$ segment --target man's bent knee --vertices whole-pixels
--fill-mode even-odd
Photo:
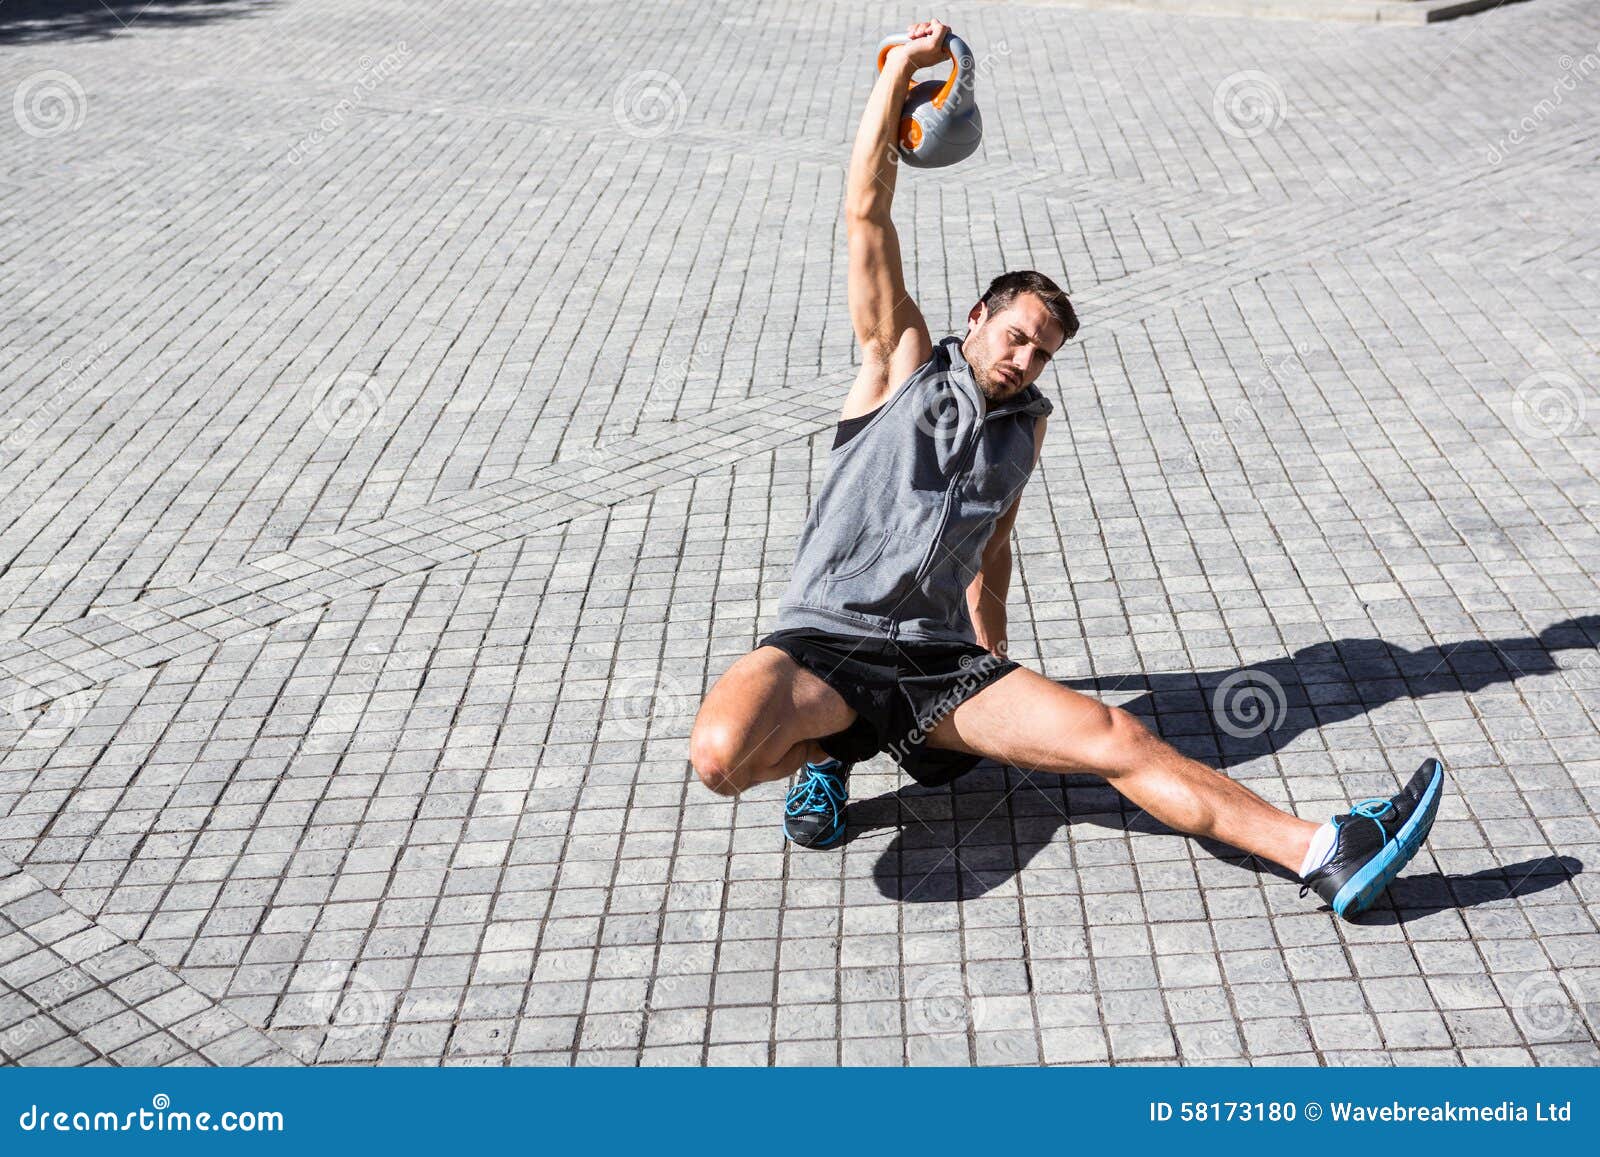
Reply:
[[[753,758],[756,754],[743,746],[737,729],[718,723],[697,723],[690,736],[690,760],[699,779],[707,788],[720,795],[734,797],[749,786],[755,766]]]

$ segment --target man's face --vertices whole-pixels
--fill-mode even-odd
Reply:
[[[961,347],[980,389],[990,402],[1003,401],[1024,389],[1038,378],[1053,355],[1064,342],[1064,332],[1038,297],[1024,292],[1001,310],[991,315],[983,304],[975,305],[969,315],[969,332]]]

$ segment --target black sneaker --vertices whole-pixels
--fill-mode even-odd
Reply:
[[[825,848],[837,842],[845,832],[845,806],[848,799],[847,778],[851,765],[842,763],[836,759],[829,759],[821,764],[806,763],[786,798],[784,832],[789,840],[808,848]]]
[[[1350,813],[1333,817],[1338,835],[1328,861],[1304,875],[1300,895],[1314,889],[1341,918],[1352,919],[1369,908],[1420,847],[1435,819],[1445,779],[1442,764],[1437,758],[1426,759],[1400,793],[1388,799],[1376,798],[1360,801]]]

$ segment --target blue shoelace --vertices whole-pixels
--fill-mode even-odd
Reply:
[[[805,768],[806,776],[791,790],[786,801],[786,815],[795,816],[811,812],[826,813],[846,801],[847,797],[844,787],[834,768],[820,769],[808,763]]]
[[[1392,800],[1379,797],[1374,797],[1360,801],[1351,809],[1350,816],[1370,819],[1378,825],[1384,845],[1394,838],[1384,826],[1381,818],[1394,808]],[[1310,887],[1310,882],[1321,878],[1329,873],[1334,857],[1333,850],[1324,862],[1311,870],[1303,879],[1299,895],[1304,896]],[[1339,847],[1336,840],[1334,851]]]
[[[1358,802],[1352,809],[1351,815],[1370,819],[1378,825],[1384,844],[1393,838],[1382,822],[1381,817],[1394,808],[1392,800],[1375,797]]]

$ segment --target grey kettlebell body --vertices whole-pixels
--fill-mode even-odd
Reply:
[[[944,47],[953,67],[947,79],[913,82],[906,95],[899,128],[899,154],[906,164],[920,168],[937,168],[955,164],[975,152],[982,139],[982,122],[975,100],[975,58],[969,46],[952,32],[946,34]],[[887,36],[878,46],[878,68],[881,72],[891,47],[909,42],[906,34]]]

